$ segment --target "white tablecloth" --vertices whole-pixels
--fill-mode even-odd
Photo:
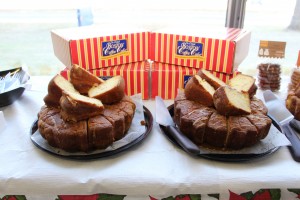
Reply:
[[[83,195],[104,193],[126,195],[125,199],[149,199],[149,195],[158,199],[181,194],[202,194],[202,199],[215,199],[207,194],[220,194],[219,199],[229,199],[230,191],[238,194],[250,191],[256,192],[261,188],[274,189],[281,189],[281,199],[296,199],[296,194],[286,189],[293,188],[300,188],[300,164],[293,160],[287,147],[282,147],[272,155],[247,162],[233,163],[214,161],[190,156],[170,142],[161,132],[158,126],[155,122],[153,128],[149,136],[140,144],[123,153],[109,157],[88,161],[79,161],[63,159],[49,154],[36,147],[30,140],[30,129],[37,116],[38,112],[43,104],[43,98],[46,93],[48,81],[52,77],[30,77],[33,84],[31,90],[26,90],[20,99],[9,106],[0,108],[4,115],[7,125],[0,133],[0,198],[4,195],[26,195],[27,199],[50,199],[54,200],[56,195],[63,194]],[[143,102],[155,119],[155,100],[144,100]],[[165,103],[170,105],[173,101],[169,100]]]

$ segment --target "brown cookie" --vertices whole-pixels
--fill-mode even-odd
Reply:
[[[281,68],[279,64],[265,63],[266,64],[262,64],[258,65],[258,69],[263,72],[279,73],[281,72]]]
[[[264,81],[267,82],[280,82],[281,81],[281,77],[279,76],[271,76],[263,77],[258,75],[258,80]]]

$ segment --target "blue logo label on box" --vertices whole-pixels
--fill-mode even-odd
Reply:
[[[114,76],[100,76],[98,77],[105,81],[111,78],[112,77]]]
[[[184,80],[183,85],[184,83],[183,87],[184,89],[187,83],[190,79],[190,77],[191,79],[193,75],[184,75]]]
[[[127,40],[125,39],[121,40],[107,41],[103,41],[102,44],[102,54],[103,58],[109,58],[121,55],[129,55]]]
[[[194,58],[202,60],[204,60],[203,53],[203,43],[194,42],[182,41],[177,41],[176,57],[187,58]]]

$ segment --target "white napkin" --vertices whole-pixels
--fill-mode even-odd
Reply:
[[[4,130],[7,124],[3,113],[4,112],[0,111],[0,133]]]

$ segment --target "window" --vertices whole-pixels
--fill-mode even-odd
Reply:
[[[261,60],[258,55],[259,44],[260,40],[279,41],[287,42],[286,43],[285,59],[279,61],[282,66],[282,75],[289,75],[293,67],[295,67],[299,50],[300,50],[300,30],[293,30],[288,28],[291,22],[293,16],[296,3],[296,0],[248,0],[246,4],[246,9],[244,23],[244,28],[252,31],[249,53],[247,57],[241,65],[239,69],[244,72],[249,74],[256,75],[256,66]]]
[[[198,26],[201,28],[206,28],[210,26],[219,26],[224,27],[226,18],[227,4],[227,0],[188,0],[184,1],[174,0],[155,0],[151,1],[139,0],[133,0],[123,1],[119,0],[103,1],[64,1],[54,0],[50,1],[17,0],[1,1],[0,22],[0,68],[21,66],[27,66],[31,75],[51,75],[57,73],[65,67],[55,56],[52,47],[50,30],[78,26],[77,9],[87,8],[91,8],[93,16],[93,22],[98,25],[110,23],[124,23],[135,24],[146,28],[150,30],[154,30],[170,24]],[[287,41],[286,54],[286,65],[292,68],[295,64],[299,49],[300,33],[299,31],[287,29],[294,11],[296,0],[247,0],[244,22],[244,28],[252,31],[252,37],[248,56],[241,65],[239,69],[246,73],[255,74],[256,65],[259,40],[263,39],[268,40]]]

